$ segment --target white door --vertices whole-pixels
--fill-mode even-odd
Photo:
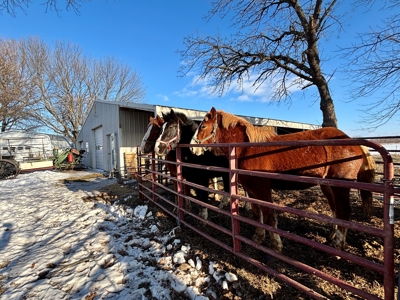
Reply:
[[[95,164],[96,169],[100,169],[104,170],[104,166],[103,147],[103,138],[102,127],[100,127],[94,130],[95,140],[95,154],[96,166]]]
[[[110,170],[115,169],[116,169],[117,165],[116,159],[115,138],[115,133],[112,133],[110,136],[110,143],[109,147],[110,151]]]

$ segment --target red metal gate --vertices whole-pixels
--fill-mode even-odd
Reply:
[[[307,273],[312,274],[345,290],[366,299],[382,299],[377,296],[366,292],[340,279],[285,255],[276,253],[266,246],[256,243],[240,233],[240,224],[244,223],[277,233],[282,237],[341,258],[368,269],[383,274],[384,299],[394,299],[395,295],[394,236],[394,195],[400,194],[400,188],[394,185],[393,179],[394,175],[393,161],[389,152],[378,144],[362,139],[344,140],[305,141],[225,144],[201,145],[207,147],[229,147],[230,159],[230,169],[215,167],[188,164],[181,161],[181,149],[190,145],[180,145],[177,149],[177,177],[172,177],[156,170],[156,164],[163,163],[163,159],[153,157],[146,157],[151,160],[151,168],[145,168],[142,163],[144,157],[139,157],[138,167],[139,191],[141,198],[150,200],[181,223],[226,250],[231,252],[241,258],[282,281],[293,286],[305,294],[315,299],[327,299],[327,297],[294,280],[286,275],[271,268],[242,251],[243,242]],[[383,178],[382,182],[372,184],[331,179],[325,179],[273,173],[241,170],[237,168],[236,147],[259,146],[272,146],[308,146],[363,145],[375,150],[381,155],[383,162]],[[313,213],[274,203],[270,203],[240,195],[237,180],[239,174],[257,176],[274,179],[287,180],[322,185],[336,186],[367,190],[382,195],[383,226],[379,228],[365,225],[360,223],[336,219],[325,215]],[[339,250],[329,246],[281,229],[276,229],[260,223],[239,214],[238,206],[239,200],[258,204],[283,212],[324,223],[343,226],[355,231],[362,232],[383,240],[383,262],[377,262]],[[231,180],[230,194],[219,191],[220,194],[230,197],[231,209],[227,211],[214,206],[183,195],[182,166],[229,172]],[[209,209],[217,213],[230,218],[231,227],[227,228],[208,220],[204,220],[184,207],[184,200],[188,200],[195,204]],[[188,215],[218,231],[222,235],[229,235],[232,242],[224,242],[219,238],[206,233],[200,228],[185,220],[184,215]],[[172,180],[177,182],[177,191],[167,187],[160,183],[160,178]],[[177,204],[159,191],[159,188],[177,196]],[[186,185],[212,192],[213,190],[185,181]]]

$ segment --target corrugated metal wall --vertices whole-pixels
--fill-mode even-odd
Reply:
[[[134,147],[139,146],[144,135],[146,131],[150,116],[154,116],[153,112],[137,110],[136,109],[120,108],[120,121],[121,135],[120,140],[121,144],[120,147]]]
[[[106,171],[110,171],[109,168],[110,164],[108,160],[109,158],[109,150],[107,136],[114,133],[115,135],[118,131],[118,117],[119,107],[114,102],[108,101],[103,101],[99,102],[95,101],[78,136],[77,141],[78,145],[77,146],[78,150],[83,149],[90,151],[85,153],[83,162],[86,167],[96,168],[96,161],[95,136],[94,131],[101,127],[102,129],[104,151],[103,152],[103,157],[104,167]]]

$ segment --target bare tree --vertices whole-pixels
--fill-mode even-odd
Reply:
[[[17,10],[20,10],[25,13],[27,9],[32,2],[32,0],[0,0],[0,13],[4,11],[13,16],[16,16]],[[71,10],[75,12],[75,13],[79,13],[79,9],[82,3],[86,2],[90,2],[90,0],[65,0],[61,2],[63,2],[67,11]],[[61,10],[60,6],[59,1],[55,0],[45,0],[40,3],[46,7],[46,11],[51,10],[59,13]]]
[[[354,99],[362,99],[369,96],[376,96],[376,100],[368,104],[364,104],[364,110],[363,123],[365,123],[367,129],[374,129],[386,123],[394,117],[400,110],[400,18],[400,14],[394,14],[381,21],[382,25],[376,28],[370,28],[369,33],[360,33],[356,42],[351,47],[344,49],[344,57],[348,59],[347,64],[347,69],[348,77],[352,79],[351,86],[352,90],[351,95]],[[391,9],[395,7],[389,5],[385,8]]]
[[[106,57],[106,59],[91,61],[89,73],[91,74],[90,82],[86,84],[96,99],[100,99],[104,100],[115,99],[115,101],[130,102],[142,102],[145,95],[145,92],[142,86],[141,80],[137,73],[133,72],[131,68],[127,65],[119,62],[113,57]]]
[[[292,86],[303,89],[316,86],[320,100],[320,107],[323,117],[322,126],[330,126],[337,127],[336,115],[328,84],[329,75],[323,73],[321,66],[321,61],[318,44],[321,38],[325,36],[329,27],[337,21],[339,17],[333,14],[334,8],[338,5],[336,0],[327,1],[323,0],[309,1],[287,0],[219,0],[214,2],[208,18],[218,15],[225,17],[232,17],[232,25],[238,28],[238,33],[228,38],[223,38],[219,36],[205,36],[195,35],[189,36],[184,39],[185,50],[179,52],[185,64],[180,70],[184,76],[190,71],[200,72],[200,79],[207,80],[214,93],[222,94],[228,89],[232,82],[236,81],[241,85],[253,75],[257,78],[252,81],[255,89],[268,80],[274,86],[273,101],[290,100]]]
[[[27,59],[25,52],[19,47],[19,42],[15,40],[4,40],[0,39],[0,131],[2,132],[14,128],[26,127],[27,123],[32,119],[31,109],[35,103],[34,96],[34,86],[28,74]]]
[[[95,60],[84,55],[80,47],[72,43],[56,42],[53,49],[37,38],[31,38],[23,41],[24,48],[29,52],[28,61],[31,77],[38,91],[39,101],[35,110],[35,116],[43,124],[57,133],[67,136],[74,142],[80,129],[84,122],[95,99],[100,99],[113,101],[134,102],[140,102],[144,100],[145,92],[139,75],[129,67],[112,58],[107,58],[103,60]]]

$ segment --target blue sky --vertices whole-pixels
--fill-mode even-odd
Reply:
[[[214,18],[207,22],[204,18],[211,6],[208,0],[148,0],[144,1],[120,0],[112,1],[98,0],[82,4],[79,16],[73,12],[62,11],[59,16],[54,12],[45,12],[45,6],[38,4],[31,4],[25,13],[18,11],[15,18],[3,12],[0,16],[0,38],[23,38],[31,36],[38,36],[49,44],[58,40],[73,42],[79,45],[87,55],[98,58],[113,56],[120,61],[126,63],[139,73],[147,90],[146,103],[203,110],[208,111],[212,106],[236,114],[316,124],[322,124],[322,114],[319,108],[319,102],[314,99],[315,90],[311,90],[305,94],[301,92],[294,92],[290,106],[284,103],[271,105],[267,102],[268,86],[264,86],[256,92],[246,87],[244,93],[232,86],[229,93],[221,97],[208,95],[204,83],[196,82],[195,74],[184,77],[179,77],[180,57],[176,50],[184,50],[183,41],[184,37],[197,32],[209,35],[219,32],[223,34],[231,30],[229,20]],[[361,101],[348,103],[348,80],[338,71],[330,81],[330,86],[340,128],[351,136],[399,135],[400,114],[387,124],[372,132],[361,130]],[[354,40],[356,33],[374,25],[373,21],[379,21],[384,12],[377,10],[370,10],[348,18],[340,38],[332,36],[321,52],[322,57],[330,57],[330,61],[323,65],[325,71],[333,70],[340,67],[343,63],[338,56],[337,47],[349,45]],[[64,0],[57,0],[63,9]],[[363,103],[375,100],[371,99],[363,99]]]

